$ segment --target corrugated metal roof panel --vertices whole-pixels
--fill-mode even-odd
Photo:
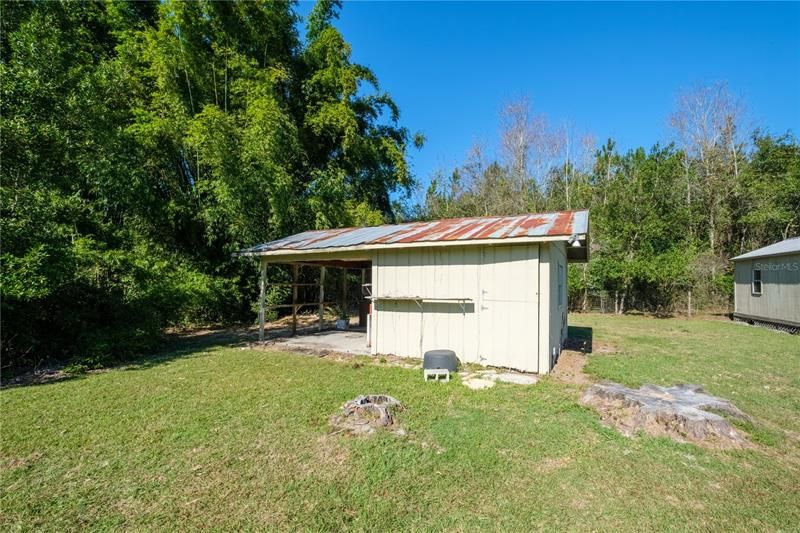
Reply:
[[[363,227],[308,231],[242,250],[242,254],[256,254],[286,250],[296,251],[330,249],[362,246],[438,242],[462,243],[466,241],[488,239],[512,239],[518,237],[552,237],[588,234],[588,210],[521,215],[517,216],[462,218],[369,227]]]
[[[733,261],[780,255],[795,253],[800,253],[800,236],[781,241],[752,251],[738,256],[731,259]]]

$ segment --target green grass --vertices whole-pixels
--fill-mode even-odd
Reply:
[[[355,365],[312,357],[220,347],[178,353],[137,368],[114,370],[51,384],[2,390],[1,528],[65,530],[76,529],[359,529],[382,530],[412,529],[775,530],[798,530],[800,515],[800,338],[720,321],[572,315],[571,323],[591,328],[595,343],[611,343],[620,353],[591,355],[587,370],[595,378],[617,380],[628,384],[698,382],[712,392],[732,399],[756,420],[744,429],[758,445],[745,451],[718,451],[646,436],[629,439],[601,425],[596,414],[578,404],[579,389],[549,378],[532,387],[505,385],[474,392],[458,384],[424,384],[418,371],[378,364]],[[409,407],[400,418],[410,434],[404,438],[382,433],[366,439],[328,434],[327,419],[345,400],[369,391],[392,394]]]

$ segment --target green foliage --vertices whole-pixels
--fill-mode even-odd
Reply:
[[[624,155],[614,155],[611,160],[599,155],[595,174],[612,177],[594,192],[602,194],[602,201],[596,201],[592,214],[593,237],[599,245],[590,268],[595,276],[601,279],[601,287],[623,299],[628,292],[638,300],[638,307],[659,311],[664,307],[671,307],[676,289],[686,285],[688,263],[692,256],[692,243],[686,231],[679,230],[688,226],[687,210],[679,193],[682,155],[671,146],[665,147],[656,146],[648,153],[641,149],[631,151]]]
[[[742,221],[754,230],[750,240],[763,241],[773,239],[779,234],[784,239],[800,233],[800,144],[790,135],[775,137],[755,132],[753,142],[756,148],[742,181],[741,192],[745,200],[746,212],[743,217]]]
[[[389,194],[410,190],[413,180],[405,160],[410,134],[398,125],[399,111],[369,70],[350,61],[350,47],[331,24],[341,5],[322,1],[311,16],[307,44],[300,43],[297,16],[289,2],[167,2],[78,3],[74,2],[11,3],[3,5],[0,72],[2,144],[2,338],[4,367],[27,366],[49,358],[121,356],[153,346],[164,326],[254,319],[251,304],[257,294],[255,265],[230,256],[239,248],[307,229],[355,223],[374,224],[394,219]]]
[[[697,184],[696,164],[673,145],[653,147],[650,151],[639,148],[620,155],[611,139],[595,153],[592,169],[576,169],[569,158],[551,166],[543,183],[519,184],[510,164],[473,157],[449,175],[435,174],[428,188],[422,218],[516,214],[541,209],[590,208],[592,251],[589,265],[570,265],[569,279],[570,306],[584,310],[601,298],[608,302],[607,308],[622,313],[631,308],[663,314],[691,305],[695,308],[726,307],[733,297],[732,267],[726,259],[742,252],[796,235],[800,227],[800,147],[792,136],[776,137],[755,133],[751,152],[737,152],[737,167],[721,165],[722,156],[714,160],[718,167],[713,186],[727,179],[729,195],[714,195],[714,212],[719,218],[708,218],[709,193]],[[542,191],[541,196],[531,196],[525,191]],[[715,248],[710,241],[712,235],[717,239]],[[534,175],[524,179],[535,182]]]

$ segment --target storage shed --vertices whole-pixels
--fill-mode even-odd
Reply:
[[[793,237],[733,258],[735,285],[735,319],[756,323],[764,323],[794,332],[800,331],[800,237]]]
[[[309,231],[242,250],[239,255],[260,257],[262,266],[261,335],[263,340],[264,293],[266,285],[266,265],[272,263],[318,266],[323,281],[326,267],[365,268],[364,285],[366,297],[371,302],[367,338],[371,353],[416,357],[431,349],[453,349],[461,361],[547,374],[554,365],[567,334],[567,265],[569,261],[586,262],[589,254],[589,231],[588,210],[501,217],[463,218],[370,227]],[[320,319],[324,298],[324,283],[320,283]],[[293,314],[300,304],[292,301]]]

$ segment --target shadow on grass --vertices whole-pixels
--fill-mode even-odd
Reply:
[[[238,326],[221,329],[166,333],[160,343],[151,353],[146,353],[108,360],[97,366],[81,370],[83,363],[57,362],[46,367],[20,373],[10,378],[3,378],[2,389],[20,387],[39,386],[87,378],[93,375],[116,369],[135,370],[151,368],[191,354],[219,347],[228,347],[245,345],[258,339],[257,329],[252,327]]]
[[[590,327],[572,326],[568,326],[568,337],[565,343],[565,347],[568,349],[579,351],[583,353],[592,353],[593,339],[593,329]]]
[[[200,330],[171,333],[166,334],[162,346],[152,354],[135,356],[105,367],[104,370],[115,368],[125,370],[143,370],[164,364],[176,359],[217,348],[246,346],[258,341],[258,333],[256,328],[245,326],[235,326],[222,329]]]
[[[111,360],[95,368],[88,368],[84,371],[70,372],[70,368],[81,367],[64,362],[41,369],[25,372],[8,379],[3,379],[2,389],[44,385],[86,378],[110,370],[144,370],[168,363],[173,360],[217,348],[246,347],[258,342],[258,327],[238,325],[220,329],[203,329],[165,333],[162,344],[151,353]],[[274,327],[266,331],[266,341],[292,336],[289,327]],[[316,324],[312,326],[297,327],[297,335],[304,335],[319,332]],[[325,320],[324,330],[334,329],[335,321]]]
[[[3,378],[0,388],[3,390],[16,388],[48,385],[54,383],[62,383],[68,381],[75,381],[87,377],[87,373],[67,373],[62,370],[66,365],[62,365],[59,367],[54,367],[42,370],[31,371],[16,375],[11,378]]]

